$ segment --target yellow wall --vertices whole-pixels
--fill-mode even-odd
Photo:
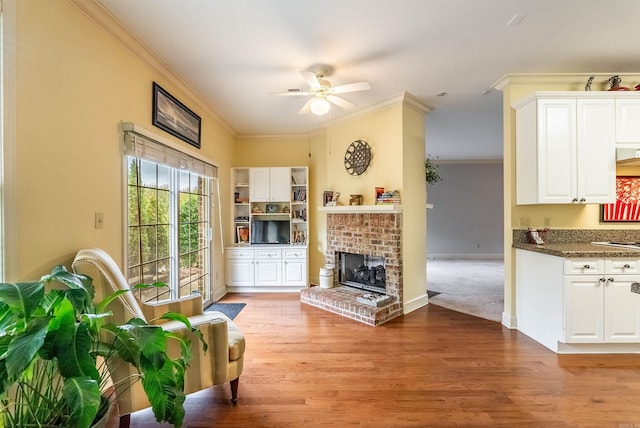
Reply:
[[[401,190],[403,175],[401,166],[403,161],[402,154],[403,145],[402,136],[402,102],[391,105],[372,112],[329,124],[326,129],[327,135],[327,172],[326,181],[323,189],[340,193],[339,201],[344,205],[349,205],[349,194],[362,194],[364,205],[371,205],[375,203],[375,187],[383,187],[387,190]],[[344,163],[345,154],[348,146],[356,140],[365,140],[371,148],[372,158],[368,168],[364,173],[358,176],[351,175],[346,171]]]
[[[62,263],[69,264],[78,249],[89,246],[105,248],[122,267],[123,241],[122,136],[118,126],[121,121],[133,122],[183,146],[188,150],[194,149],[151,125],[152,82],[156,81],[202,117],[202,148],[199,153],[220,167],[222,199],[229,200],[229,171],[234,135],[167,71],[164,75],[153,70],[135,54],[117,41],[67,0],[21,0],[16,2],[16,57],[6,59],[14,62],[16,71],[15,172],[6,182],[16,195],[13,210],[17,219],[12,240],[6,248],[16,259],[14,272],[7,272],[7,280],[37,279],[55,264]],[[94,212],[104,212],[104,229],[94,229]],[[219,272],[224,266],[221,261],[215,268]],[[228,230],[229,217],[222,220]],[[220,272],[218,282],[225,276]]]
[[[529,219],[529,225],[533,227],[544,227],[544,218],[548,216],[551,220],[550,227],[558,229],[636,229],[640,226],[625,223],[619,224],[612,223],[600,224],[599,204],[579,205],[550,204],[538,205],[515,205],[516,196],[515,165],[515,113],[511,106],[535,91],[568,91],[583,90],[590,73],[578,74],[546,75],[508,75],[494,86],[503,91],[504,143],[504,216],[505,220],[504,235],[505,279],[505,316],[512,319],[515,314],[515,278],[514,253],[512,249],[512,229],[521,229],[521,219]],[[608,74],[595,74],[592,90],[606,90],[608,78],[615,73]],[[623,86],[635,86],[640,80],[640,75],[622,74]],[[618,167],[617,175],[640,175],[640,168]]]

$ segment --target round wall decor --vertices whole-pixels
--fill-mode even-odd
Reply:
[[[371,160],[371,149],[367,142],[363,140],[357,140],[350,144],[345,153],[344,162],[345,168],[348,173],[352,175],[360,175],[365,172],[368,167]]]

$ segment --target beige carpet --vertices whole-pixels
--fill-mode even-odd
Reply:
[[[429,303],[460,312],[494,321],[501,322],[504,303],[504,260],[486,259],[427,259],[427,290],[441,293],[429,299]]]

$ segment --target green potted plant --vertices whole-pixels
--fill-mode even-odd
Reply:
[[[437,182],[442,181],[442,177],[439,174],[438,170],[438,166],[433,163],[430,158],[427,157],[425,160],[425,166],[426,182],[429,184],[433,184]]]
[[[39,281],[0,284],[0,425],[4,427],[90,427],[106,415],[114,394],[137,380],[141,381],[157,420],[181,427],[184,416],[184,373],[191,358],[189,341],[181,336],[134,317],[122,326],[109,322],[110,313],[107,308],[124,290],[109,295],[103,301],[94,304],[94,290],[91,278],[67,271],[63,266],[57,266]],[[117,384],[107,388],[109,380],[108,369],[114,364],[132,364],[137,370],[139,379],[130,379],[124,384]],[[167,353],[169,341],[179,341],[181,354],[173,359]],[[186,317],[176,313],[166,313],[162,318],[181,321],[194,332]],[[133,289],[165,284],[140,285]]]

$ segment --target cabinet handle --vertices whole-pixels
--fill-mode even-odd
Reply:
[[[606,281],[604,277],[603,277],[599,279],[599,281],[604,283]]]
[[[607,286],[609,282],[614,282],[614,278],[608,278],[607,281]]]
[[[581,202],[586,202],[586,199],[585,198],[581,198],[580,201]]]
[[[578,202],[578,198],[575,198],[571,201],[574,202]]]
[[[629,264],[626,264],[622,267],[625,269],[627,269],[631,267]]]
[[[586,264],[582,267],[585,269],[589,269],[592,267],[588,264]]]

